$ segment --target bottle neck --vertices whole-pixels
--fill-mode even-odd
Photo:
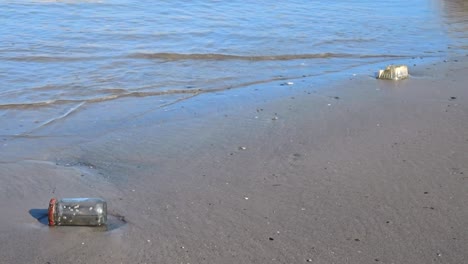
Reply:
[[[49,227],[50,226],[54,226],[56,225],[55,221],[55,217],[56,207],[57,202],[56,198],[52,198],[49,203],[48,214]]]

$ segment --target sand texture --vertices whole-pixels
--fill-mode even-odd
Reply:
[[[332,87],[316,87],[312,82],[296,80],[289,84],[282,82],[256,85],[250,88],[203,95],[157,110],[152,109],[152,98],[128,98],[121,101],[82,106],[80,110],[31,134],[0,137],[0,263],[468,263],[468,59],[459,58],[428,66],[410,67],[410,78],[399,82],[379,80],[367,75],[353,76]],[[87,197],[103,197],[108,203],[109,231],[83,227],[47,227],[44,212],[51,197]],[[271,96],[271,89],[280,89],[281,96]]]

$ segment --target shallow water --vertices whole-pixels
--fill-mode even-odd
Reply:
[[[418,0],[412,1],[384,1],[377,3],[369,0],[353,1],[283,1],[279,3],[264,1],[134,1],[130,0],[110,1],[31,1],[0,1],[0,36],[0,119],[17,118],[30,121],[29,130],[41,127],[78,111],[83,105],[129,97],[154,97],[156,106],[163,106],[191,98],[201,93],[244,87],[254,84],[301,78],[335,78],[329,73],[340,73],[364,65],[409,60],[413,58],[440,58],[466,52],[467,1]],[[4,121],[1,134],[18,134],[18,129],[10,130]]]

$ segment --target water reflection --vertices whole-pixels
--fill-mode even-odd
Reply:
[[[454,43],[449,47],[455,52],[468,49],[468,45],[467,41],[468,35],[468,1],[464,0],[443,0],[441,2],[443,13],[443,17],[445,20],[445,27],[446,25],[448,35],[450,36]]]

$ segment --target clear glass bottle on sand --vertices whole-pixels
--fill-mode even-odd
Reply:
[[[66,198],[60,199],[52,198],[49,203],[48,214],[49,225],[52,226],[70,225],[85,226],[104,226],[107,222],[107,202],[100,198]]]

